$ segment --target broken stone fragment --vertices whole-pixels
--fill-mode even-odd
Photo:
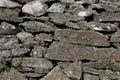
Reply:
[[[93,4],[98,2],[100,0],[82,0],[80,1],[84,4]]]
[[[70,80],[66,75],[61,69],[59,66],[57,66],[51,70],[48,74],[41,79],[38,80]]]
[[[63,3],[75,3],[75,0],[59,0]]]
[[[83,10],[79,11],[77,15],[81,17],[86,17],[91,15],[95,12],[94,11],[89,9],[87,10]]]
[[[102,21],[108,22],[109,20],[109,22],[114,21],[120,21],[120,13],[107,12],[102,12],[102,13],[96,16],[95,19],[97,21],[103,22]]]
[[[16,26],[13,25],[6,22],[1,22],[0,29],[0,35],[14,35],[18,33],[19,31]]]
[[[90,22],[89,24],[88,22],[88,27],[93,30],[103,32],[116,32],[118,28],[117,29],[117,25],[109,23],[102,23]]]
[[[33,44],[33,35],[31,33],[25,32],[21,32],[16,35],[19,40],[24,44],[26,45],[30,45]]]
[[[46,11],[50,12],[59,13],[63,13],[65,8],[65,4],[57,3],[53,3],[49,9]]]
[[[19,15],[20,9],[10,9],[4,8],[0,8],[0,20],[2,20],[14,22],[22,22],[24,20],[22,18],[18,17]]]
[[[53,42],[47,50],[46,54],[45,55],[46,58],[53,60],[69,61],[84,60],[89,60],[93,61],[106,62],[111,61],[113,60],[118,61],[120,60],[120,56],[119,51],[120,53],[119,49],[115,49],[101,48],[88,47],[79,45],[70,44],[63,42]]]
[[[118,31],[112,35],[110,41],[112,42],[116,42],[114,43],[118,42],[119,44],[120,40],[120,31]]]
[[[3,56],[0,56],[0,71],[4,69],[3,68],[7,67],[6,66],[6,61],[4,57]],[[1,51],[0,54],[1,55]]]
[[[55,29],[51,26],[42,22],[34,21],[27,21],[23,23],[18,24],[21,26],[25,26],[24,27],[27,32],[35,33],[33,32],[53,32],[54,30]]]
[[[28,72],[28,73],[24,73],[25,77],[28,77],[28,78],[37,78],[43,76],[43,74],[38,74],[38,73],[30,73]],[[33,79],[34,80],[34,79]],[[36,79],[35,80],[36,80]]]
[[[6,71],[1,73],[0,78],[2,80],[9,80],[7,79],[12,80],[26,80],[26,79],[23,74],[22,74],[13,68],[8,72],[6,72]]]
[[[17,3],[10,0],[0,0],[0,7],[5,7],[10,8],[21,7],[21,5]],[[11,4],[12,4],[12,5],[11,6]]]
[[[58,29],[56,30],[55,31],[55,37],[54,35],[55,40],[64,41],[65,42],[79,44],[88,45],[103,46],[109,46],[108,37],[99,33],[92,31],[84,31],[78,30],[64,29],[60,30],[62,29]]]
[[[46,13],[48,7],[47,4],[43,3],[38,0],[34,1],[32,1],[24,5],[22,9],[22,12],[26,14],[36,16],[40,16]]]
[[[75,61],[77,62],[72,63],[66,68],[63,70],[66,74],[67,76],[71,78],[76,80],[80,80],[82,75],[82,66],[80,61]]]
[[[44,47],[39,46],[35,46],[31,53],[29,54],[33,57],[35,57],[39,58],[43,57],[47,49]]]
[[[85,73],[84,74],[84,80],[100,80],[99,77],[99,76],[89,74]],[[105,80],[106,80],[106,79],[105,78]]]

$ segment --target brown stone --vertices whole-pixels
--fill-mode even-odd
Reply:
[[[84,31],[78,30],[64,29],[60,30],[62,29],[58,29],[56,30],[55,31],[55,37],[54,35],[55,40],[64,41],[65,42],[79,44],[88,45],[103,46],[109,46],[108,37],[99,33],[92,31]]]
[[[100,48],[88,47],[79,45],[75,45],[62,42],[53,42],[50,47],[49,47],[45,56],[47,58],[53,60],[69,61],[84,60],[98,61],[101,62],[108,62],[113,60],[118,61],[120,61],[120,51],[115,49],[109,48]]]

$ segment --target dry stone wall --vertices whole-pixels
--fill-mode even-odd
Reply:
[[[120,0],[0,0],[0,80],[120,80],[120,11]]]

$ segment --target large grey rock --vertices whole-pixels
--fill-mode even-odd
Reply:
[[[21,5],[17,3],[10,0],[0,0],[0,7],[5,7],[9,8],[20,7]],[[11,6],[11,4],[12,4],[12,5]]]
[[[43,3],[38,0],[34,1],[28,3],[23,6],[22,11],[24,13],[30,15],[36,16],[40,16],[44,14],[45,13],[46,13],[48,7],[47,4]]]
[[[109,44],[108,37],[99,33],[92,31],[82,31],[78,30],[64,29],[59,29],[55,30],[55,37],[54,35],[55,40],[57,40],[71,43],[80,44],[87,45],[102,46],[109,46]]]
[[[98,61],[101,62],[108,62],[113,60],[118,61],[120,60],[120,56],[119,52],[120,53],[119,49],[106,48],[102,48],[88,47],[80,45],[68,44],[69,43],[59,42],[53,42],[47,50],[46,54],[45,55],[46,58],[53,60],[69,61],[84,60]]]
[[[63,70],[66,74],[67,76],[71,78],[76,80],[80,80],[82,76],[82,66],[80,61],[77,61],[71,64]]]
[[[54,31],[54,28],[51,26],[47,24],[41,22],[35,21],[28,21],[30,22],[27,21],[18,25],[23,26],[24,26],[25,30],[28,32],[33,32],[31,33],[38,32],[49,32]]]
[[[20,10],[18,9],[9,9],[5,8],[4,10],[4,8],[0,8],[0,20],[10,21],[15,22],[22,22],[23,20],[23,19],[19,17],[19,14]]]
[[[10,71],[11,72],[5,72],[1,73],[0,78],[2,80],[28,80],[24,77],[25,76],[16,70],[12,68]]]
[[[65,4],[57,3],[52,4],[51,7],[46,11],[50,12],[59,13],[63,13],[65,8]]]
[[[0,35],[13,35],[18,33],[19,31],[16,26],[13,25],[6,22],[1,22],[0,29]]]
[[[53,68],[46,76],[39,80],[71,80],[65,75],[67,74],[63,74],[65,73],[59,68],[61,67],[56,66],[58,67]]]

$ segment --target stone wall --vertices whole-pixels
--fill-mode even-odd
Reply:
[[[120,0],[0,0],[0,80],[120,80],[120,22]]]

